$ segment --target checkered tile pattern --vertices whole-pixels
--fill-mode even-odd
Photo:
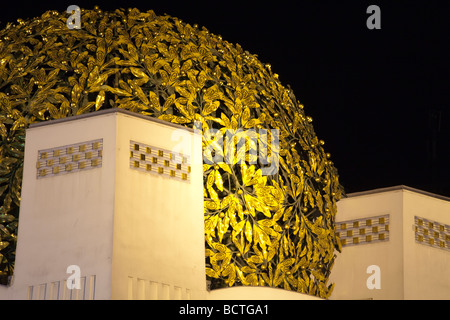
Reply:
[[[380,242],[387,241],[389,240],[389,215],[383,215],[381,216],[377,216],[352,220],[344,221],[336,223],[336,229],[341,241],[342,247],[347,246]]]
[[[130,168],[141,171],[159,175],[187,182],[190,182],[191,167],[190,162],[190,157],[182,154],[172,152],[168,150],[134,141],[130,141]]]
[[[439,222],[416,216],[415,217],[415,225],[414,223],[415,238],[416,242],[425,245],[450,251],[450,226]]]
[[[102,166],[103,139],[94,140],[68,145],[38,151],[38,157],[36,163],[37,172],[36,174],[38,179],[43,178],[67,174],[89,169],[97,168]]]

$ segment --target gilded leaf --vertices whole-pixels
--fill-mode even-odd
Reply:
[[[251,243],[253,239],[252,228],[252,227],[251,223],[247,220],[245,224],[245,236],[248,242]]]
[[[219,167],[223,170],[230,174],[232,174],[231,170],[228,164],[221,162],[217,164],[219,165]]]
[[[139,86],[133,81],[129,81],[130,88],[131,88],[133,92],[144,104],[149,105],[150,103],[150,102],[146,95],[143,91],[140,86]],[[152,102],[153,104],[153,101]]]
[[[160,111],[161,107],[160,105],[159,98],[156,94],[155,92],[151,91],[149,93],[150,102],[150,106],[159,111]]]
[[[220,105],[220,101],[216,100],[212,102],[206,102],[206,103],[202,110],[202,114],[205,116],[217,110]]]
[[[103,104],[105,100],[105,91],[102,90],[97,96],[95,105],[95,109],[96,111],[100,109]]]
[[[223,182],[222,177],[219,171],[217,170],[213,171],[215,172],[215,184],[218,189],[218,190],[223,191]]]
[[[164,103],[162,110],[163,112],[167,111],[168,108],[174,104],[175,100],[175,94],[173,94],[169,96]]]
[[[250,117],[250,109],[247,107],[245,107],[241,117],[241,121],[243,125],[245,125],[249,119]]]
[[[218,278],[219,276],[219,272],[216,271],[210,268],[206,267],[206,275],[213,278]]]
[[[241,221],[234,226],[233,225],[233,230],[238,234],[243,230],[244,226],[248,221],[244,220]]]

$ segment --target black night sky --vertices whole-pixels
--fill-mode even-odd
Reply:
[[[206,2],[188,1],[60,1],[36,1],[33,6],[22,0],[1,3],[0,24],[2,28],[9,22],[39,16],[47,10],[65,11],[72,4],[91,10],[97,3],[103,10],[136,7],[143,11],[153,9],[156,14],[167,14],[181,18],[185,22],[205,27],[232,43],[239,43],[244,49],[256,54],[263,63],[270,63],[284,85],[289,84],[297,97],[305,106],[306,114],[313,117],[315,130],[319,138],[325,140],[325,149],[332,154],[332,159],[339,171],[341,182],[348,193],[403,184],[450,197],[450,1],[380,1],[318,0],[281,2],[277,1],[210,1]],[[365,24],[370,15],[365,10],[373,4],[381,8],[381,30],[369,30]]]

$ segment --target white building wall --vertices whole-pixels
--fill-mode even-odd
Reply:
[[[125,115],[118,118],[116,182],[115,200],[112,299],[204,299],[206,291],[203,192],[202,149],[201,136],[165,125]],[[178,181],[164,175],[151,174],[141,171],[130,169],[130,140],[167,150],[176,150],[189,156],[191,170],[190,181]]]
[[[402,255],[402,190],[391,192],[384,192],[344,198],[338,202],[338,208],[337,221],[344,221],[385,215],[389,215],[389,241],[354,245],[343,247],[342,253],[338,254],[330,276],[330,282],[335,282],[335,287],[330,299],[403,299],[403,281],[402,270],[403,266]],[[367,268],[373,265],[379,266],[381,271],[381,290],[370,290],[366,284],[368,277]]]
[[[108,114],[101,117],[95,117],[37,127],[27,130],[25,150],[24,169],[16,261],[12,294],[10,298],[25,299],[44,298],[42,290],[49,294],[51,287],[59,287],[60,297],[69,298],[64,281],[68,278],[67,267],[71,265],[79,265],[82,277],[87,277],[89,283],[95,276],[95,294],[95,298],[106,299],[111,298],[111,284],[112,240],[114,201],[115,142],[116,122],[114,114]],[[36,179],[38,151],[93,140],[103,138],[103,159],[101,167],[68,174],[52,176]]]
[[[337,253],[337,258],[330,277],[330,282],[336,283],[331,299],[450,299],[450,293],[450,239],[446,242],[441,242],[442,247],[425,245],[416,241],[415,230],[416,216],[428,220],[438,222],[441,227],[440,240],[445,239],[445,235],[450,236],[450,203],[449,199],[404,186],[400,186],[352,194],[338,202],[337,226],[343,221],[350,221],[361,218],[366,218],[389,214],[389,240],[385,241],[344,246],[341,254]],[[380,288],[373,288],[368,282],[372,283],[374,272],[366,269],[370,266],[379,266],[379,278]]]
[[[404,190],[404,237],[403,241],[404,245],[404,285],[405,299],[450,299],[450,238],[446,243],[444,248],[436,246],[431,246],[419,243],[415,239],[415,216],[430,220],[441,225],[447,225],[443,233],[435,226],[434,230],[442,235],[442,233],[446,234],[450,236],[450,203],[449,201],[429,196],[420,193]],[[436,243],[439,240],[434,235],[430,235]]]
[[[152,299],[196,299],[203,298],[206,293],[203,219],[203,180],[201,156],[201,136],[188,129],[137,116],[126,112],[112,111],[46,123],[27,130],[22,196],[20,212],[16,266],[12,286],[0,288],[0,299]],[[156,148],[181,152],[190,160],[191,170],[186,181],[176,180],[166,171],[162,174],[134,170],[130,163],[130,143],[132,139]],[[80,268],[81,286],[79,290],[68,290],[66,281],[72,274],[66,271],[71,264]],[[91,141],[101,139],[97,147],[101,147],[101,157],[95,166],[90,167],[92,162],[84,157],[92,146]],[[70,173],[65,172],[66,165],[73,159],[73,155],[65,154],[69,145],[75,153],[79,150],[79,143],[85,143]],[[64,165],[60,164],[60,156],[54,157],[55,150],[68,159]],[[40,159],[39,154],[48,149],[48,157]],[[86,164],[83,170],[77,171],[77,165],[81,162]],[[64,168],[59,172],[53,172],[53,166]],[[41,177],[38,172],[45,169],[47,173]],[[196,154],[200,159],[192,158]]]

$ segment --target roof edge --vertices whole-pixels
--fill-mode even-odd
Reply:
[[[194,132],[194,129],[170,122],[166,121],[156,118],[144,115],[127,110],[119,108],[109,108],[111,109],[106,109],[88,113],[84,114],[46,121],[30,124],[29,128],[34,128],[54,124],[72,121],[87,118],[108,114],[113,113],[120,113],[131,116],[154,122],[180,129],[192,132]]]
[[[369,190],[357,192],[347,194],[346,197],[351,198],[351,197],[355,197],[369,195],[379,193],[396,191],[401,190],[405,190],[417,193],[431,197],[450,202],[450,197],[445,196],[426,191],[414,188],[404,185],[397,185],[399,186],[395,186],[380,188]]]

